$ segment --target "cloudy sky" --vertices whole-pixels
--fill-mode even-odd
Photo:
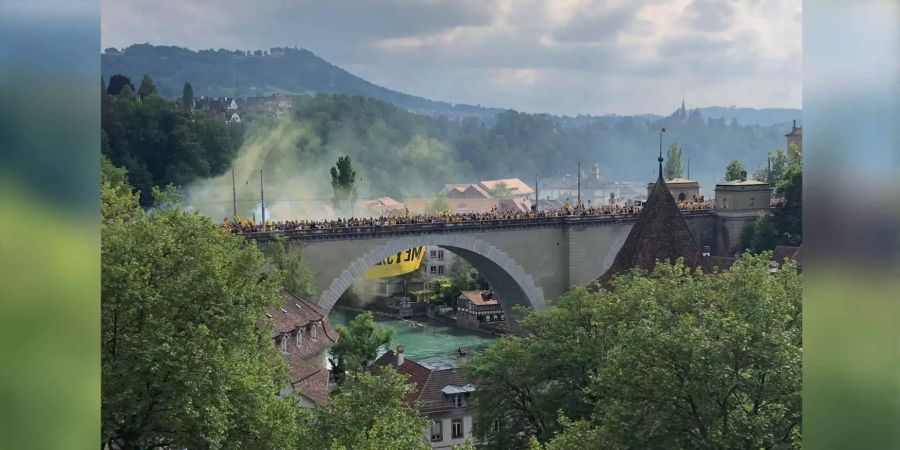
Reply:
[[[560,114],[670,113],[685,95],[688,106],[801,107],[802,15],[800,0],[372,0],[102,0],[102,46],[124,47],[134,43],[177,45],[192,49],[223,48],[249,50],[276,46],[303,47],[369,81],[392,89],[437,100]]]

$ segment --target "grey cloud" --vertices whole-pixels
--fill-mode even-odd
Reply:
[[[720,31],[726,29],[732,24],[735,8],[732,0],[694,0],[685,10],[684,12],[690,25],[696,30],[709,31]]]
[[[729,32],[730,24],[741,20],[730,1],[696,0],[670,19],[671,35],[659,37],[654,15],[639,18],[640,9],[662,1],[638,0],[614,3],[604,0],[589,3],[566,23],[558,24],[548,19],[551,4],[543,0],[515,0],[505,4],[500,0],[369,1],[337,0],[309,1],[270,0],[224,0],[211,4],[182,0],[103,0],[102,37],[104,47],[146,42],[193,48],[230,48],[248,50],[278,46],[296,46],[309,49],[329,61],[382,86],[438,100],[559,113],[670,112],[672,103],[680,100],[680,86],[695,86],[722,104],[742,104],[744,92],[755,92],[752,106],[798,106],[800,96],[784,96],[784,86],[795,86],[801,72],[798,53],[786,58],[766,57],[759,47],[760,35]],[[423,39],[422,46],[389,46],[384,43],[399,39]],[[535,79],[504,79],[516,71],[530,71]],[[793,21],[791,14],[773,14],[772,20]],[[451,39],[431,39],[456,29]],[[670,100],[664,95],[674,89],[679,93]],[[625,45],[616,36],[630,37]]]

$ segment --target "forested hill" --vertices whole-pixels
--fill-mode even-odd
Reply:
[[[102,77],[108,79],[117,73],[139,81],[146,73],[155,81],[159,94],[170,99],[180,97],[185,82],[191,82],[195,96],[266,96],[274,93],[291,94],[334,93],[372,98],[388,102],[408,110],[421,113],[491,117],[502,110],[470,105],[458,105],[425,99],[395,91],[373,84],[326,61],[308,50],[295,48],[274,48],[267,50],[246,51],[221,49],[196,51],[174,46],[156,46],[149,44],[136,44],[121,50],[107,49],[101,56]]]

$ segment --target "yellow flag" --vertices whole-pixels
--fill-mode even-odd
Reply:
[[[399,252],[386,258],[369,269],[364,275],[365,279],[370,280],[402,275],[416,270],[420,267],[425,255],[425,247],[418,247]]]

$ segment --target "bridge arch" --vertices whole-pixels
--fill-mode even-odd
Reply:
[[[501,300],[502,305],[509,316],[512,304],[522,304],[537,310],[543,309],[546,305],[543,291],[532,277],[507,253],[482,239],[468,235],[458,234],[429,234],[393,238],[369,250],[351,262],[331,283],[319,296],[318,305],[326,310],[330,310],[336,303],[342,294],[372,266],[390,256],[407,249],[423,246],[439,246],[448,250],[472,264],[488,281]],[[504,298],[513,300],[504,302]]]

